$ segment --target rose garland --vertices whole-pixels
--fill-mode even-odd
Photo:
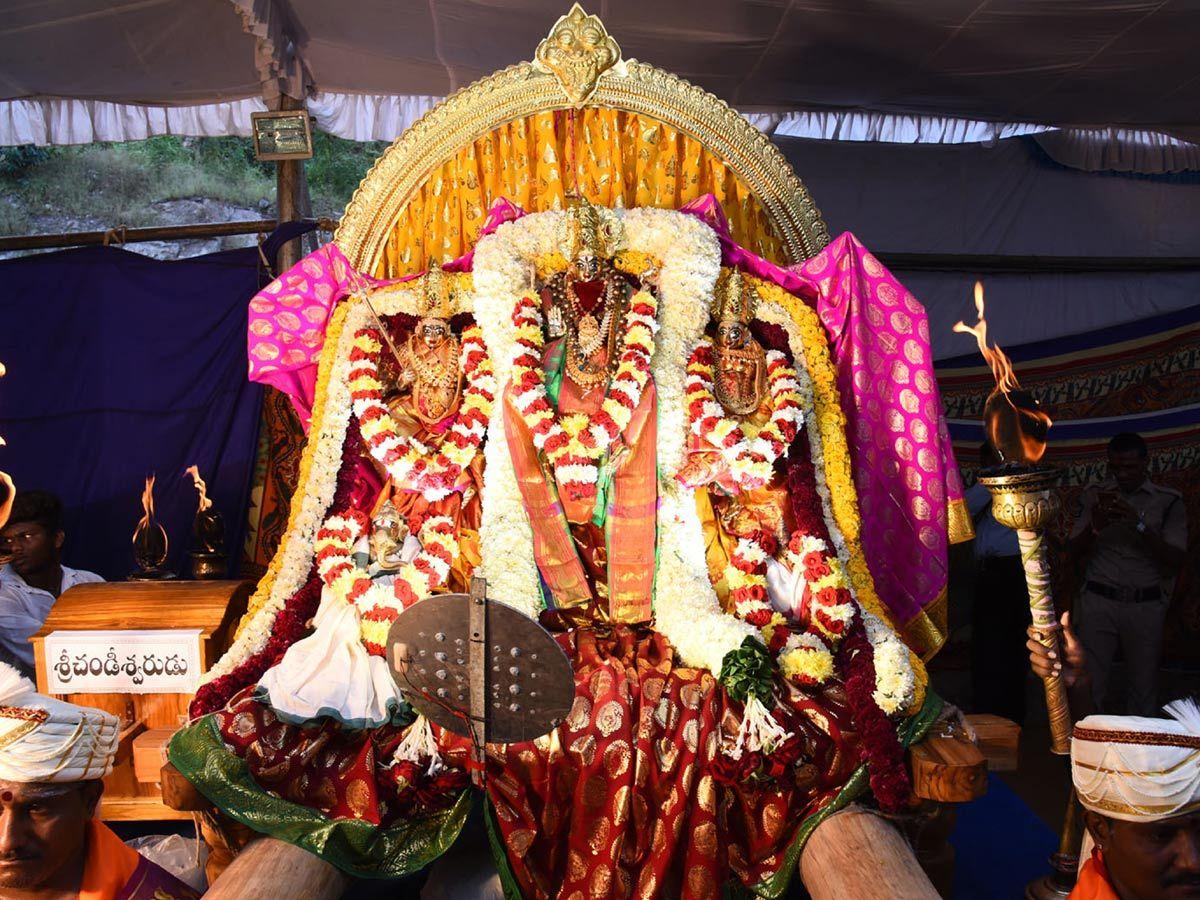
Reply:
[[[496,381],[480,327],[472,325],[463,330],[459,363],[465,382],[461,403],[449,427],[436,448],[429,448],[414,438],[403,436],[383,400],[384,388],[379,376],[379,362],[383,338],[375,327],[362,328],[355,333],[349,375],[353,410],[360,423],[369,452],[386,470],[396,486],[403,490],[420,493],[428,500],[439,500],[455,490],[460,477],[477,453],[486,432],[496,393]]]
[[[317,536],[315,560],[321,579],[337,597],[355,605],[360,610],[362,641],[370,654],[384,656],[387,631],[399,613],[444,585],[448,578],[451,566],[458,556],[457,532],[453,520],[445,516],[431,516],[421,526],[419,537],[422,548],[415,558],[399,570],[391,587],[377,583],[355,566],[351,558],[354,545],[370,528],[367,515],[357,509],[329,516]]]
[[[589,499],[596,495],[600,462],[628,425],[649,381],[655,334],[657,330],[657,301],[651,293],[643,290],[634,295],[623,321],[621,354],[599,410],[593,417],[578,412],[561,417],[549,401],[543,367],[544,334],[540,299],[530,292],[523,293],[511,313],[516,336],[511,378],[515,391],[515,405],[532,434],[535,447],[545,455],[564,490],[573,499]]]
[[[728,416],[716,398],[714,387],[714,353],[711,339],[704,337],[688,359],[686,388],[687,422],[689,430],[717,449],[728,465],[732,480],[743,490],[760,488],[770,479],[776,461],[792,442],[803,421],[803,402],[799,392],[796,372],[781,351],[767,350],[766,357],[771,414],[767,422],[759,429]]]

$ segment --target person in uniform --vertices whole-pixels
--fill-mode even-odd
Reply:
[[[1071,752],[1072,777],[1094,847],[1068,900],[1165,900],[1179,898],[1200,898],[1200,725],[1200,710],[1192,700],[1169,703],[1165,709],[1171,719],[1096,715],[1083,718],[1074,727]]]
[[[1119,646],[1126,663],[1128,690],[1127,709],[1131,714],[1150,715],[1156,708],[1157,677],[1169,594],[1164,588],[1175,577],[1184,561],[1187,542],[1186,514],[1181,492],[1152,483],[1147,476],[1149,458],[1145,441],[1138,434],[1122,433],[1111,439],[1108,449],[1108,479],[1084,490],[1071,533],[1070,550],[1085,562],[1085,573],[1076,618],[1086,657],[1097,709],[1104,710],[1112,665]]]
[[[103,787],[101,779],[111,771],[118,746],[120,721],[108,712],[63,702],[37,693],[33,685],[14,668],[0,662],[0,896],[28,898],[77,897],[92,900],[191,900],[199,894],[125,844],[95,816]]]

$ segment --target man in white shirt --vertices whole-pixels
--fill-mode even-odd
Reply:
[[[65,536],[62,526],[62,503],[55,495],[41,491],[17,493],[7,524],[0,531],[0,556],[11,556],[11,561],[0,569],[0,661],[9,662],[25,673],[32,674],[34,666],[33,649],[28,639],[41,628],[55,602],[62,592],[78,584],[104,581],[101,577],[91,572],[61,566],[61,554]]]

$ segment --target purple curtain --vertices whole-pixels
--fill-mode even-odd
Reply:
[[[262,388],[247,381],[246,347],[247,301],[269,279],[257,248],[233,250],[177,261],[157,261],[122,249],[93,247],[0,262],[0,358],[9,372],[0,382],[0,431],[9,445],[0,449],[0,467],[11,474],[20,490],[46,489],[58,494],[66,507],[64,563],[117,580],[133,570],[131,535],[142,513],[140,497],[146,475],[156,472],[155,509],[170,538],[169,568],[185,574],[197,494],[183,469],[196,463],[225,522],[231,570],[239,561],[254,459]],[[312,227],[298,224],[277,232],[262,246],[267,259],[273,259],[280,242]]]

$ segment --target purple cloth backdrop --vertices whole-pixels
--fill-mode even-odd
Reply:
[[[60,495],[66,508],[65,564],[94,571],[109,579],[124,579],[133,568],[131,536],[142,513],[140,498],[145,476],[156,472],[155,509],[170,538],[169,567],[184,574],[197,495],[183,469],[195,463],[209,485],[209,495],[225,518],[231,568],[239,561],[255,453],[262,387],[247,381],[245,350],[248,299],[269,280],[257,248],[233,250],[177,261],[159,261],[117,248],[93,247],[0,262],[0,357],[9,373],[0,383],[0,431],[9,445],[0,449],[0,467],[11,474],[20,490],[47,489]],[[270,260],[285,235],[278,231],[262,247]],[[311,226],[288,226],[287,237],[309,230]]]

